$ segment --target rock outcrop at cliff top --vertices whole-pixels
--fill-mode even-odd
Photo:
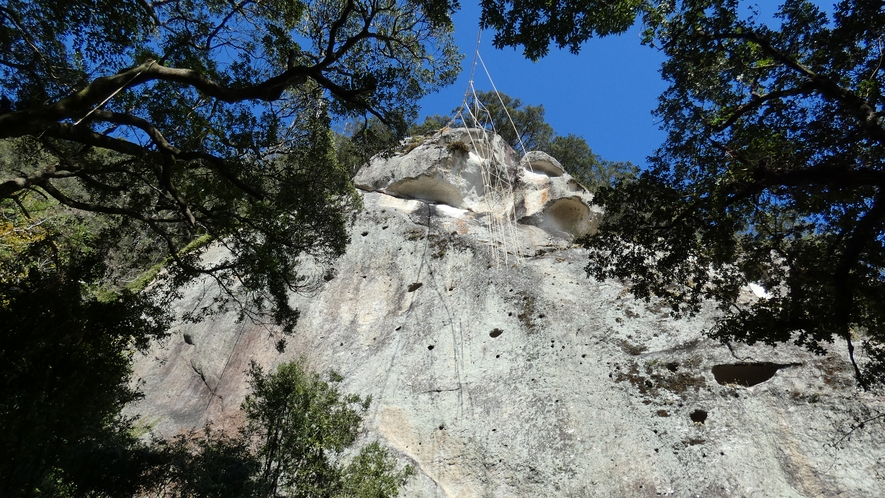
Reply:
[[[331,269],[316,271],[314,293],[291,296],[303,314],[284,354],[273,347],[281,333],[271,327],[236,322],[233,314],[182,328],[135,363],[145,398],[131,409],[163,437],[212,421],[217,427],[236,427],[246,389],[245,372],[251,360],[269,367],[302,355],[318,371],[334,369],[344,376],[343,390],[373,396],[365,439],[380,441],[418,472],[402,492],[407,497],[652,496],[885,496],[884,435],[880,425],[869,424],[845,437],[846,431],[885,409],[881,396],[856,391],[847,359],[835,348],[829,356],[815,357],[793,347],[723,345],[706,339],[702,332],[715,318],[711,309],[694,320],[674,321],[655,303],[639,302],[620,283],[589,281],[583,271],[586,253],[570,244],[570,236],[592,230],[600,212],[589,195],[551,157],[534,152],[521,161],[498,137],[483,141],[480,130],[449,130],[401,154],[374,160],[355,178],[365,197],[347,253]],[[187,310],[216,291],[208,282],[190,287],[178,306]]]

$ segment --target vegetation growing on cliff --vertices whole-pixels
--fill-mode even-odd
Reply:
[[[305,369],[303,362],[282,364],[274,373],[266,373],[253,363],[250,373],[252,390],[243,406],[249,424],[235,435],[221,434],[207,426],[202,433],[179,437],[164,453],[168,463],[161,474],[167,479],[150,492],[156,495],[273,498],[278,496],[301,497],[396,497],[400,487],[414,473],[411,467],[398,468],[396,460],[375,441],[356,451],[354,447],[360,434],[362,420],[371,402],[356,395],[343,395],[334,387],[341,377],[331,373],[327,382]]]

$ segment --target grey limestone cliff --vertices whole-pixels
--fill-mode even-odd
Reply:
[[[793,347],[722,345],[702,335],[716,317],[711,308],[692,320],[673,321],[658,304],[633,300],[629,289],[616,282],[597,283],[584,275],[585,252],[571,245],[571,236],[592,230],[601,211],[586,192],[550,156],[534,153],[522,161],[496,137],[485,138],[480,130],[449,130],[402,153],[372,161],[355,179],[363,194],[364,208],[353,227],[350,248],[333,268],[314,271],[314,292],[291,297],[303,314],[284,354],[273,347],[281,332],[270,326],[236,322],[234,315],[222,315],[197,325],[182,325],[170,339],[135,361],[145,399],[131,408],[164,437],[211,422],[224,428],[239,424],[239,407],[247,390],[245,371],[252,360],[269,367],[303,354],[316,371],[334,369],[344,376],[343,390],[373,397],[364,439],[380,441],[418,472],[402,492],[409,497],[754,496],[885,496],[885,430],[873,423],[844,437],[856,423],[884,411],[882,396],[856,390],[847,360],[836,347],[828,356],[815,357]],[[214,295],[209,282],[193,285],[178,305],[185,310]]]

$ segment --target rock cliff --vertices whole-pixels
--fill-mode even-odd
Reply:
[[[269,367],[303,354],[316,371],[334,369],[344,376],[343,390],[373,397],[365,439],[381,441],[418,472],[402,493],[410,497],[656,496],[885,496],[885,434],[878,423],[847,433],[860,422],[884,411],[882,396],[857,391],[846,359],[836,347],[829,356],[815,357],[793,347],[723,345],[705,338],[702,331],[716,319],[712,309],[692,320],[673,321],[659,305],[633,300],[629,289],[616,282],[598,283],[584,276],[585,252],[570,245],[571,237],[592,230],[600,213],[589,194],[551,157],[533,152],[521,160],[497,137],[485,137],[481,130],[457,129],[408,145],[408,151],[373,160],[354,180],[363,193],[364,208],[354,225],[349,250],[333,267],[313,271],[314,292],[291,297],[303,314],[284,354],[273,347],[281,335],[274,327],[236,322],[234,315],[220,316],[198,325],[183,326],[167,341],[136,361],[135,370],[146,398],[130,409],[164,437],[211,421],[220,427],[237,425],[249,360]],[[177,306],[187,310],[214,295],[209,282],[193,285]]]

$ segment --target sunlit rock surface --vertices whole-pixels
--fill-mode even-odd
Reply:
[[[179,329],[165,344],[138,358],[135,367],[145,399],[130,409],[164,437],[211,422],[228,429],[240,423],[239,406],[248,389],[244,372],[251,360],[268,367],[303,355],[316,371],[335,370],[344,376],[343,390],[373,397],[364,439],[379,440],[418,472],[402,492],[406,497],[761,496],[885,496],[885,431],[874,421],[844,437],[851,428],[885,410],[882,396],[856,391],[847,360],[836,346],[830,356],[816,357],[792,347],[724,345],[706,339],[702,333],[716,318],[710,309],[694,320],[673,321],[661,305],[634,300],[627,288],[615,282],[598,283],[584,276],[586,254],[569,243],[574,235],[593,230],[600,211],[586,191],[539,154],[521,162],[499,139],[483,140],[479,130],[450,130],[403,154],[373,161],[355,179],[364,192],[364,209],[352,231],[352,244],[333,269],[312,271],[313,293],[291,296],[303,314],[284,354],[273,347],[281,335],[273,327],[236,322],[233,314]],[[188,309],[212,297],[215,289],[207,282],[188,288],[179,308]],[[484,161],[502,166],[490,173]],[[553,166],[531,167],[543,160]]]

